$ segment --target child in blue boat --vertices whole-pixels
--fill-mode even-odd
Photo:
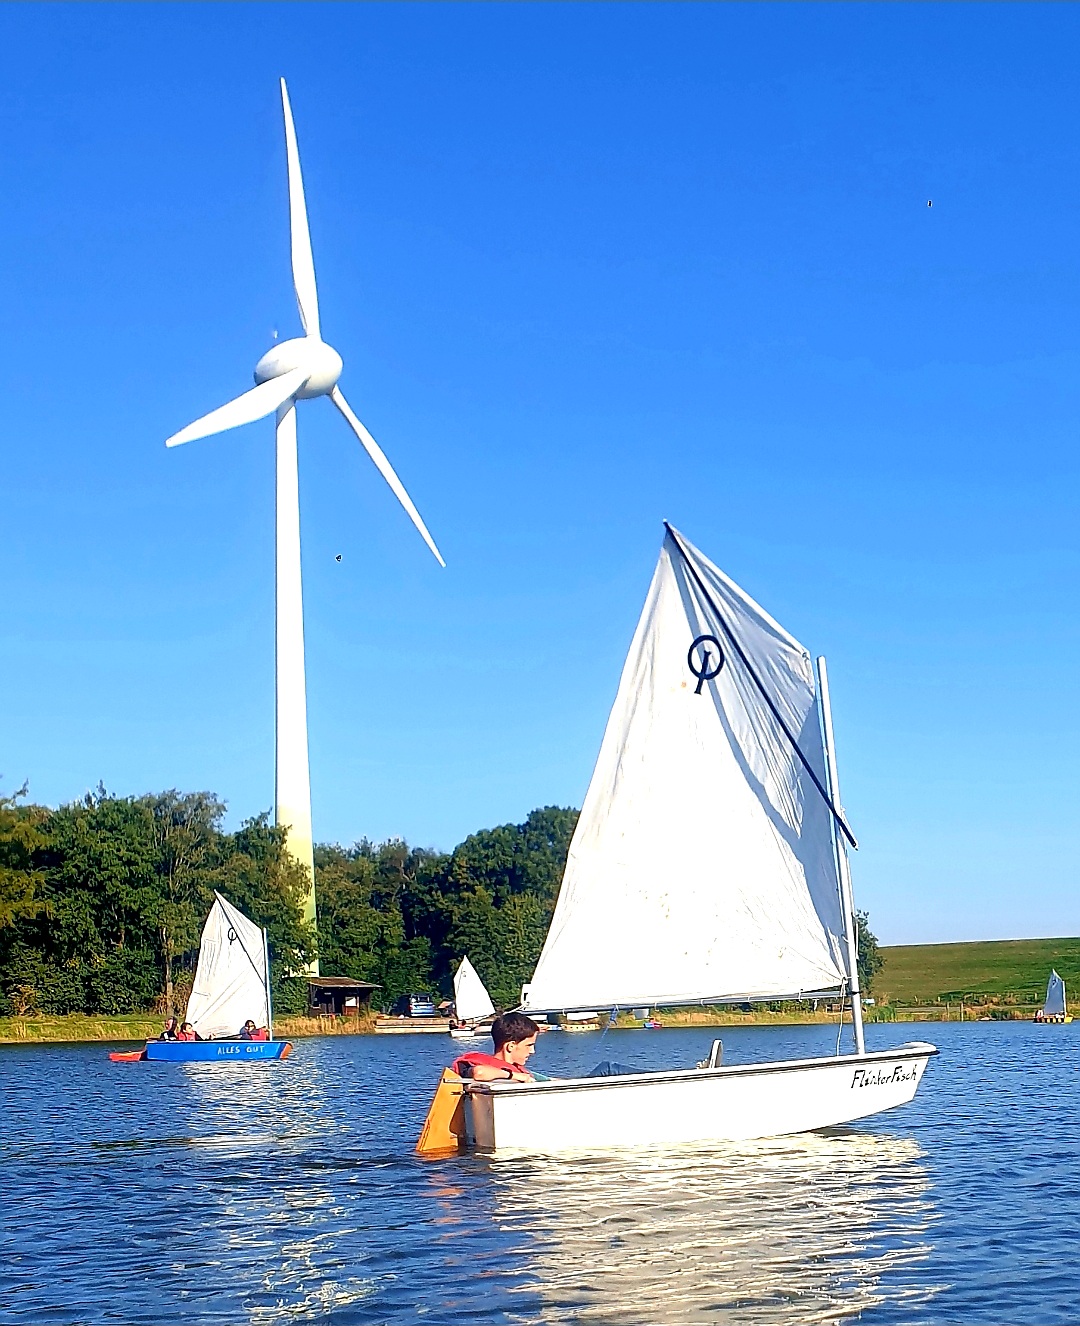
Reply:
[[[164,1027],[158,1039],[162,1041],[173,1041],[178,1040],[177,1019],[171,1016],[166,1019]]]

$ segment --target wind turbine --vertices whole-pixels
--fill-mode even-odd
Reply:
[[[277,344],[260,359],[253,372],[257,386],[170,436],[165,446],[173,447],[276,414],[276,823],[287,826],[286,849],[307,872],[309,888],[304,907],[305,921],[316,922],[306,701],[295,402],[329,395],[395,495],[441,566],[446,566],[418,511],[377,442],[353,412],[337,384],[344,364],[339,353],[321,338],[314,267],[296,136],[285,80],[281,81],[289,185],[292,274],[303,335]],[[318,975],[317,959],[309,974]]]

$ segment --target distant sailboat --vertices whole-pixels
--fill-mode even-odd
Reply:
[[[1067,1011],[1065,982],[1056,970],[1052,970],[1048,984],[1046,998],[1043,1008],[1035,1014],[1034,1021],[1038,1023],[1068,1024],[1073,1020]]]
[[[200,1039],[191,1041],[169,1040],[148,1041],[144,1051],[112,1054],[110,1058],[185,1061],[243,1062],[288,1058],[292,1043],[273,1040],[269,958],[266,931],[253,923],[217,891],[202,932],[198,963],[185,1016]],[[239,1031],[250,1019],[261,1033],[260,1039],[239,1039]]]
[[[483,1149],[524,1148],[534,1151],[776,1136],[844,1123],[911,1101],[935,1048],[923,1041],[869,1053],[864,1044],[856,955],[856,935],[845,842],[855,843],[839,804],[824,659],[815,678],[809,652],[669,525],[571,845],[555,912],[532,981],[523,991],[523,1010],[552,1012],[806,998],[836,990],[851,996],[855,1054],[721,1067],[715,1052],[706,1067],[523,1083],[444,1081],[439,1090],[463,1097],[457,1115],[460,1139]]]
[[[487,1034],[481,1029],[477,1025],[494,1016],[495,1010],[486,987],[467,956],[463,956],[454,977],[454,997],[456,1025],[450,1027],[450,1036],[461,1039],[478,1038]]]

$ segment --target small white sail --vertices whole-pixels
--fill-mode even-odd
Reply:
[[[258,1027],[270,1027],[268,979],[263,931],[226,900],[220,893],[215,893],[215,900],[203,929],[197,968],[185,1016],[197,1033],[205,1039],[236,1035],[248,1018],[252,1019]]]
[[[845,980],[842,914],[830,810],[754,680],[755,673],[823,786],[826,776],[816,688],[809,653],[756,603],[673,530],[665,539],[572,842],[555,913],[532,981],[522,994],[525,1007],[537,1010],[671,1005],[705,1000],[779,998],[836,988]],[[692,671],[688,654],[699,637],[713,637],[697,647]],[[746,656],[740,659],[728,631]]]
[[[475,1023],[491,1016],[495,1010],[487,990],[468,957],[464,955],[454,977],[454,988],[455,1010],[458,1020],[470,1023]]]
[[[1066,996],[1065,983],[1056,970],[1052,970],[1047,989],[1046,1000],[1042,1012],[1044,1017],[1066,1017]]]

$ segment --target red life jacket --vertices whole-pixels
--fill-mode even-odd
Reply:
[[[508,1080],[512,1073],[519,1073],[534,1081],[532,1075],[524,1066],[517,1064],[511,1065],[504,1060],[495,1056],[481,1052],[472,1052],[458,1057],[452,1065],[452,1071],[463,1077],[468,1078],[472,1077],[471,1067],[479,1065],[501,1070],[506,1073]]]

